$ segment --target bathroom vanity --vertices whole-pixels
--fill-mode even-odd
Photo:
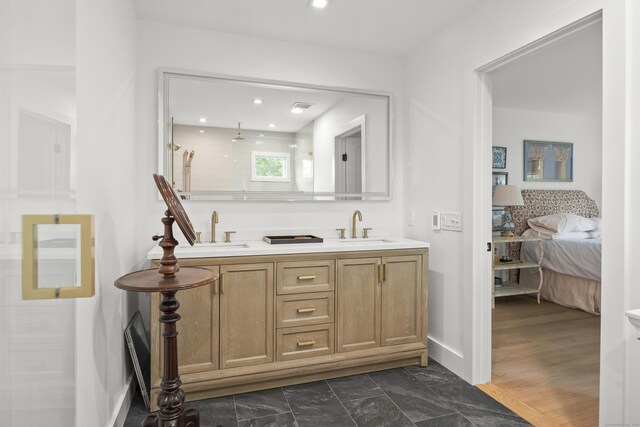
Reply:
[[[206,267],[220,276],[213,285],[182,291],[179,312],[179,371],[187,401],[319,380],[415,364],[427,365],[427,335],[428,243],[402,239],[344,239],[301,245],[270,245],[261,241],[225,244],[206,244],[175,249],[180,266]],[[151,303],[151,401],[155,411],[162,373],[162,338],[158,312],[159,296],[153,295]],[[161,253],[157,247],[148,253],[153,265],[157,267]]]

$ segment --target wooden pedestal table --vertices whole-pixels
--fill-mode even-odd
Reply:
[[[163,336],[164,342],[164,367],[161,387],[162,391],[158,398],[159,413],[147,416],[143,422],[142,427],[199,427],[199,413],[194,409],[183,411],[184,394],[180,387],[182,383],[179,377],[177,353],[177,334],[176,322],[181,318],[177,312],[179,304],[176,298],[177,291],[193,288],[213,283],[217,278],[217,274],[205,268],[189,267],[182,267],[173,277],[159,276],[157,269],[144,270],[128,274],[116,280],[115,286],[126,291],[141,292],[161,292],[162,300],[159,307],[162,314],[159,321],[164,324]]]

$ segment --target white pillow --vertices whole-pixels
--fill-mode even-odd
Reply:
[[[558,213],[541,217],[529,219],[528,223],[531,228],[542,233],[564,233],[578,231],[589,231],[598,229],[598,224],[590,219],[586,218],[570,213]]]

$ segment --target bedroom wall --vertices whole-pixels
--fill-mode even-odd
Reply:
[[[507,147],[507,168],[494,170],[508,173],[508,183],[517,185],[522,189],[579,189],[585,191],[597,204],[601,209],[602,165],[602,122],[601,117],[573,114],[563,114],[505,108],[493,108],[493,146]],[[569,142],[574,143],[574,157],[573,161],[574,171],[573,182],[562,183],[544,182],[533,183],[523,181],[523,143],[524,139],[546,141]]]

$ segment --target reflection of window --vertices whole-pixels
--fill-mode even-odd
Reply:
[[[269,152],[257,152],[253,151],[251,155],[252,181],[263,181],[290,182],[290,176],[289,171],[290,169],[289,162],[290,158],[289,153]]]

